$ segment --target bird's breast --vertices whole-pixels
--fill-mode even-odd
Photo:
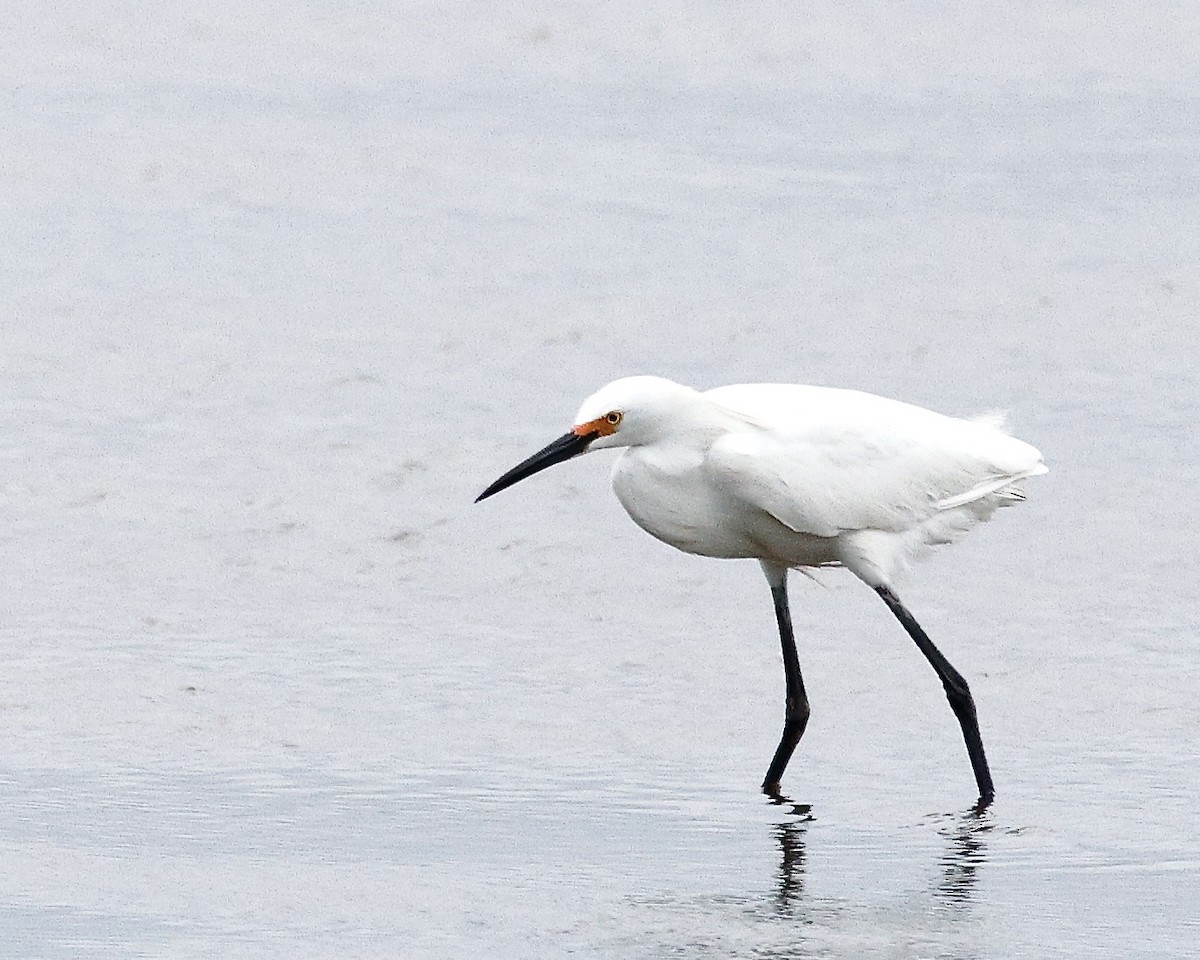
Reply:
[[[758,552],[720,491],[704,473],[701,456],[684,451],[649,451],[642,448],[629,448],[618,460],[613,469],[612,484],[617,498],[635,523],[656,538],[685,552],[719,558],[740,558],[758,556]]]

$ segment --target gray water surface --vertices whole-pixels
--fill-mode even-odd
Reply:
[[[987,13],[920,2],[895,15],[822,3],[788,21],[769,4],[462,7],[199,2],[145,13],[138,4],[19,4],[1,37],[0,350],[0,643],[0,953],[12,957],[1192,957],[1200,934],[1200,663],[1196,609],[1200,398],[1200,122],[1193,32],[1163,4]],[[1030,500],[918,567],[899,593],[973,687],[999,798],[981,817],[962,740],[935,677],[883,605],[844,572],[792,580],[792,606],[814,715],[775,806],[756,792],[782,725],[783,679],[769,595],[757,567],[676,554],[637,531],[606,488],[611,455],[596,452],[472,506],[485,484],[566,429],[581,398],[613,377],[644,371],[704,387],[743,381],[813,382],[867,389],[960,415],[1007,408],[1016,433],[1041,447],[1053,472],[1030,484]]]

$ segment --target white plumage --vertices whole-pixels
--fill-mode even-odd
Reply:
[[[807,723],[809,710],[794,644],[786,590],[787,569],[841,565],[851,571],[880,594],[937,672],[961,726],[984,805],[992,799],[993,788],[967,684],[935,647],[893,591],[896,576],[923,548],[951,541],[1000,507],[1023,500],[1022,481],[1048,471],[1037,449],[1003,431],[1003,417],[960,419],[863,392],[811,386],[772,384],[731,385],[701,392],[655,376],[620,378],[583,402],[571,431],[502,476],[479,496],[483,499],[544,468],[594,448],[625,447],[613,467],[612,484],[617,497],[634,521],[653,536],[683,551],[717,558],[758,558],[771,586],[783,649],[788,692],[784,734],[762,788],[777,794],[779,779]]]
[[[621,503],[638,524],[658,538],[684,551],[708,556],[757,558],[785,567],[843,565],[872,586],[889,583],[923,546],[948,542],[1002,505],[1020,499],[1019,481],[1047,471],[1037,449],[1004,433],[994,419],[963,420],[858,391],[798,385],[751,384],[722,387],[702,393],[657,377],[629,377],[611,383],[582,404],[575,422],[583,425],[617,409],[623,420],[613,435],[596,438],[591,448],[626,445],[613,470],[613,487]]]

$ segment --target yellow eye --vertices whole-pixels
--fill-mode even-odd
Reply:
[[[622,417],[622,413],[618,411],[610,411],[604,418],[607,423],[614,426],[618,425],[621,421]]]

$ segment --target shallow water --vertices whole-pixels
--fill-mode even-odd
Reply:
[[[84,3],[14,15],[3,43],[0,259],[3,650],[0,684],[0,933],[6,956],[805,957],[1187,957],[1200,933],[1196,510],[1200,263],[1195,194],[1200,138],[1193,57],[1167,13],[1114,3],[1089,20],[1027,11],[1030,30],[917,5],[900,24],[818,6],[807,24],[779,24],[769,9],[678,11],[663,5],[458,11],[365,4],[348,11],[204,2],[145,19],[133,3],[100,14]],[[756,792],[780,729],[783,685],[769,596],[756,566],[679,555],[636,531],[607,491],[608,454],[563,465],[476,507],[471,499],[498,474],[563,431],[583,396],[615,375],[652,371],[698,385],[783,379],[861,387],[959,414],[1007,407],[1017,434],[1041,447],[1052,469],[1023,504],[917,568],[899,592],[974,689],[999,799],[979,817],[959,732],[934,677],[882,604],[842,573],[792,579],[792,602],[814,716],[774,806]]]

